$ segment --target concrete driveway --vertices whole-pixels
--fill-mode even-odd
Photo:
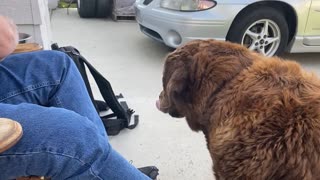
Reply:
[[[196,133],[191,131],[184,119],[175,119],[168,116],[157,111],[155,107],[155,102],[162,88],[162,72],[164,59],[170,49],[159,43],[152,40],[141,33],[136,22],[114,22],[109,19],[80,19],[75,9],[70,9],[70,13],[68,16],[66,9],[57,9],[53,14],[52,18],[53,38],[60,46],[71,45],[77,47],[82,53],[111,83],[116,93],[123,93],[128,103],[140,116],[140,124],[135,130],[124,130],[118,136],[110,137],[110,140],[114,148],[137,167],[152,165],[156,165],[160,170],[159,180],[206,180],[213,179],[211,158],[206,147],[205,140],[202,133]],[[320,76],[320,54],[289,54],[284,57],[293,59],[299,62],[308,69],[315,71]],[[93,83],[95,95],[98,91],[96,85]],[[101,98],[98,94],[96,97]]]

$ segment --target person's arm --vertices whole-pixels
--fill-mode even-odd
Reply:
[[[13,22],[13,21],[6,17],[0,15],[0,60],[1,60],[12,53],[15,49],[18,43],[18,33],[16,25]]]

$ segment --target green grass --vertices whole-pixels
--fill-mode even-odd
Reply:
[[[69,5],[70,4],[62,1],[59,1],[58,7],[61,8],[67,8]],[[72,3],[70,7],[71,8],[77,8],[77,4],[76,3]]]

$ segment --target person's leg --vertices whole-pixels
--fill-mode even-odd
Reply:
[[[14,119],[22,125],[24,133],[20,141],[14,146],[0,155],[0,180],[13,179],[17,177],[34,175],[41,176],[50,177],[54,180],[69,179],[97,179],[104,180],[108,179],[117,180],[137,180],[150,179],[130,164],[116,152],[110,146],[104,135],[99,134],[96,125],[90,120],[72,111],[61,108],[48,107],[44,107],[37,105],[24,103],[17,105],[13,105],[0,103],[0,117]]]
[[[48,107],[61,107],[60,111],[67,109],[83,118],[72,118],[73,121],[69,123],[70,132],[77,129],[77,125],[83,125],[85,119],[91,123],[94,127],[91,134],[99,137],[104,144],[106,149],[111,149],[107,137],[104,127],[93,105],[92,104],[81,77],[73,62],[69,57],[62,53],[51,51],[40,51],[42,52],[20,54],[10,56],[0,63],[0,83],[2,88],[0,88],[0,103],[4,108],[9,106],[9,104],[19,104],[24,102],[43,106]],[[28,149],[28,143],[50,142],[52,136],[57,136],[57,141],[62,141],[66,135],[69,137],[74,134],[67,134],[59,137],[60,130],[51,124],[57,125],[66,123],[66,119],[61,115],[60,118],[55,118],[56,114],[52,113],[45,118],[35,110],[29,108],[28,110],[16,112],[8,115],[8,117],[18,121],[23,121],[24,134],[31,134],[27,136],[20,142],[16,145],[22,149]],[[113,171],[113,166],[118,168],[114,173],[122,172],[120,176],[125,175],[127,171],[138,176],[143,175],[118,154],[112,150],[107,159],[103,156],[95,161],[98,167],[95,173],[103,173],[108,174],[108,171]],[[49,136],[35,136],[33,125],[45,133],[51,131],[56,133]],[[85,141],[77,143],[78,149],[80,154],[88,152],[84,150],[90,145]],[[64,149],[69,147],[61,144],[54,144],[60,148]],[[48,168],[53,171],[55,167],[48,162]],[[76,134],[74,138],[78,140],[82,139]],[[8,156],[2,156],[0,160],[6,159]],[[51,148],[48,144],[44,144],[44,147]],[[70,151],[76,151],[77,148],[71,148]],[[18,162],[19,160],[12,159],[12,162]],[[38,167],[38,161],[33,165]],[[100,172],[100,167],[106,168]],[[14,148],[9,152],[15,153]],[[41,137],[43,141],[36,141]],[[71,167],[68,171],[74,171]],[[35,159],[40,161],[43,158]],[[38,121],[33,119],[38,117]],[[103,148],[99,146],[94,148]],[[26,127],[31,124],[30,128]],[[28,168],[24,165],[24,169]]]
[[[37,51],[39,52],[26,53],[8,56],[4,61],[0,62],[0,82],[1,86],[0,91],[0,103],[17,104],[24,102],[36,104],[48,107],[60,107],[71,110],[83,116],[87,117],[96,124],[99,130],[106,135],[104,127],[91,101],[81,76],[72,60],[65,54],[57,51],[56,51]]]

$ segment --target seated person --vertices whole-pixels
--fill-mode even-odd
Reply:
[[[140,171],[134,167],[111,147],[102,122],[91,101],[77,68],[69,57],[63,53],[54,51],[42,51],[11,55],[17,44],[17,33],[16,26],[8,19],[0,16],[0,70],[0,117],[14,120],[21,124],[23,131],[23,137],[12,147],[0,154],[0,180],[13,179],[17,177],[34,175],[47,177],[58,180],[69,179],[137,180],[150,179],[149,174],[144,171]],[[0,128],[0,135],[7,132],[2,132],[5,128]]]

